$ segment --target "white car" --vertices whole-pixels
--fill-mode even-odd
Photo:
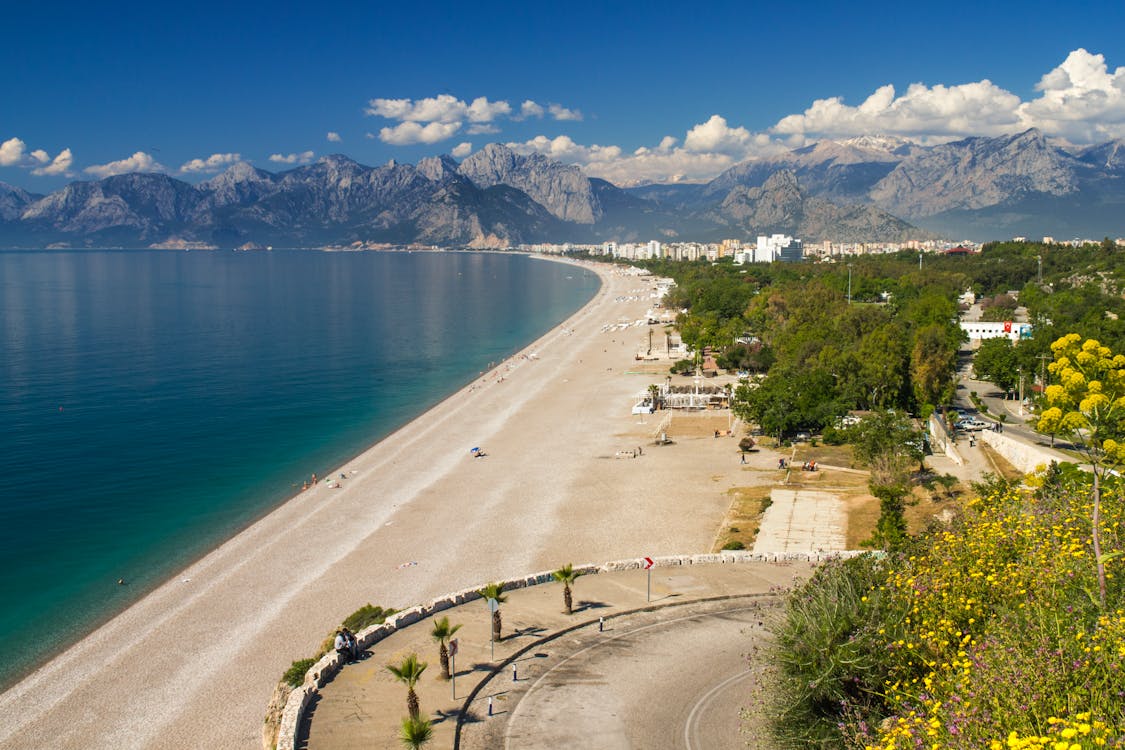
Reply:
[[[963,419],[956,424],[957,428],[967,431],[975,431],[987,429],[991,427],[990,423],[978,419],[970,418]]]

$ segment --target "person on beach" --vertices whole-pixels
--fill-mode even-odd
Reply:
[[[344,636],[342,630],[337,630],[334,642],[334,649],[337,653],[341,661],[346,663],[349,659],[348,657],[349,651],[347,640]]]

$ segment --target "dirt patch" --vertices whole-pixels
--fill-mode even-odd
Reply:
[[[627,368],[626,374],[637,375],[654,376],[662,382],[670,373],[672,360],[651,362],[649,361],[636,361]]]
[[[1011,463],[988,444],[981,441],[981,447],[986,455],[1001,477],[1007,480],[1014,480],[1023,478],[1024,474],[1016,469]]]
[[[770,496],[772,486],[757,486],[753,487],[737,487],[727,491],[732,502],[711,550],[718,551],[730,542],[740,542],[744,549],[752,549],[758,532],[762,515],[771,503]]]
[[[729,425],[729,417],[725,411],[711,413],[707,412],[686,414],[677,413],[673,415],[667,430],[669,437],[673,439],[708,437],[714,437],[714,433],[718,431],[722,439],[732,439],[726,437]]]
[[[848,513],[848,519],[846,535],[846,545],[848,549],[863,549],[863,543],[871,538],[876,528],[880,513],[880,504],[878,499],[868,493],[856,493],[842,498],[846,504]]]
[[[851,445],[842,445],[836,446],[821,444],[814,446],[810,443],[801,443],[796,445],[796,455],[795,460],[799,463],[814,460],[819,464],[826,464],[848,468],[860,468],[855,464]]]

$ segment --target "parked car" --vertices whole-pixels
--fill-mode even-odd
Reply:
[[[990,423],[974,418],[966,418],[958,422],[956,426],[959,429],[967,431],[977,431],[990,428]]]
[[[795,436],[796,441],[807,441],[811,439],[810,433],[802,431],[803,432],[798,432]]]

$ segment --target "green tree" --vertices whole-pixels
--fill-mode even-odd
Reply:
[[[476,592],[485,600],[494,599],[500,604],[504,603],[507,598],[503,593],[504,588],[504,584],[494,582],[486,585]],[[497,607],[496,611],[492,613],[492,641],[501,641],[502,621],[500,607]]]
[[[432,725],[431,721],[417,717],[407,717],[402,720],[399,737],[405,747],[414,750],[421,748],[430,742],[432,738]]]
[[[568,615],[572,614],[573,610],[572,603],[572,595],[571,586],[582,573],[579,571],[575,571],[572,564],[568,563],[557,570],[553,571],[552,575],[556,581],[561,583],[565,586],[563,593],[565,610]]]
[[[857,380],[863,391],[864,404],[870,408],[884,409],[901,404],[907,380],[908,364],[904,333],[898,324],[889,323],[881,326],[864,337],[858,347],[856,358],[858,363]]]
[[[870,469],[869,489],[880,502],[880,515],[873,541],[887,549],[897,548],[906,539],[905,508],[906,498],[910,492],[909,473],[911,463],[916,461],[921,465],[924,459],[922,433],[914,428],[909,418],[893,412],[885,411],[869,415],[851,430],[854,455]]]
[[[1007,394],[1017,388],[1019,383],[1019,371],[1022,365],[1020,355],[1007,337],[984,340],[974,357],[973,368],[977,377],[992,383]]]
[[[759,384],[744,383],[737,388],[734,395],[734,411],[741,419],[759,425],[766,434],[782,436],[802,427],[818,429],[828,424],[843,411],[835,399],[832,375],[820,368],[775,367]]]
[[[462,626],[461,624],[451,625],[448,617],[434,618],[431,636],[439,645],[439,658],[443,679],[450,679],[450,661],[448,649],[449,640]]]
[[[1040,432],[1065,435],[1079,448],[1091,465],[1093,474],[1091,528],[1092,543],[1096,566],[1100,604],[1104,609],[1106,602],[1105,557],[1101,549],[1101,486],[1105,473],[1125,462],[1125,355],[1117,354],[1093,339],[1083,340],[1078,334],[1068,334],[1051,344],[1055,359],[1047,366],[1055,382],[1047,387],[1045,397],[1047,408],[1041,413],[1037,428]]]
[[[414,688],[428,665],[424,662],[419,661],[416,653],[410,653],[397,665],[387,665],[386,668],[401,682],[408,687],[407,700],[407,706],[411,719],[419,719],[420,711],[419,700]]]
[[[911,379],[916,400],[919,405],[935,405],[946,402],[951,398],[955,384],[955,373],[957,342],[951,334],[948,325],[941,323],[929,323],[918,330],[915,336],[911,357]]]

